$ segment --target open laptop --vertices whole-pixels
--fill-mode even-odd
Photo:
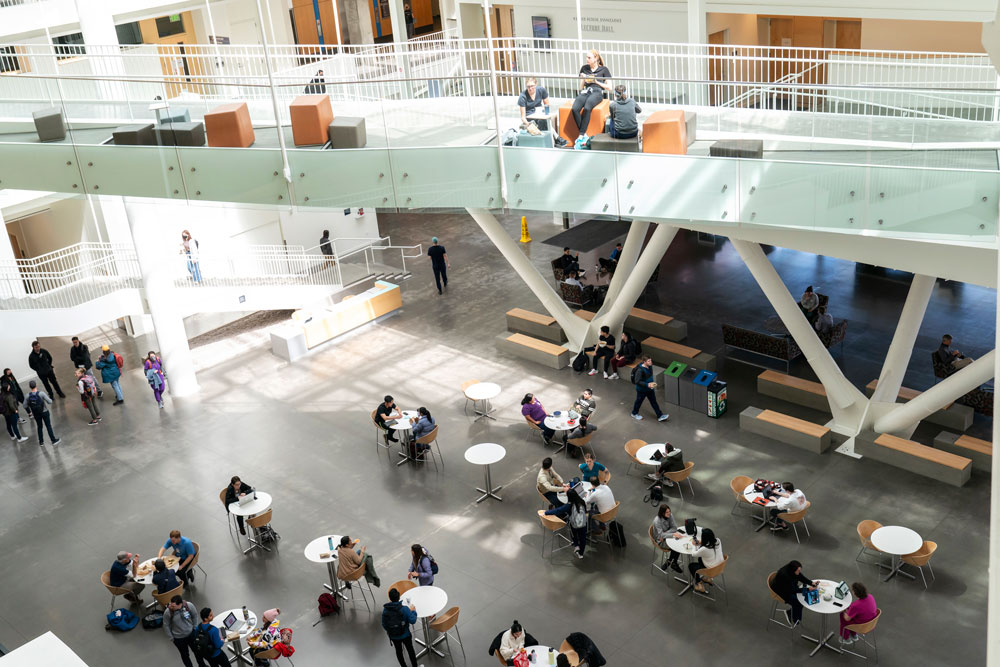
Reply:
[[[227,631],[231,630],[233,626],[237,623],[237,619],[236,615],[231,611],[228,616],[224,619],[223,624]]]
[[[246,494],[248,495],[241,496],[238,500],[238,505],[242,506],[251,502],[254,500],[253,494]]]

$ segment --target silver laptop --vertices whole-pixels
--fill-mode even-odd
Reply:
[[[248,494],[239,498],[238,503],[241,507],[242,506],[251,502],[255,499],[252,494]]]

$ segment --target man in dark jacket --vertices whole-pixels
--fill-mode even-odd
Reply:
[[[315,77],[309,81],[309,85],[306,86],[305,91],[306,94],[315,94],[317,95],[326,93],[326,86],[324,76],[324,71],[321,69],[316,72]]]
[[[566,638],[566,642],[571,646],[578,656],[580,664],[585,664],[589,667],[603,667],[607,662],[594,643],[587,635],[579,632],[572,632]]]
[[[662,412],[657,402],[655,394],[655,383],[652,368],[653,362],[649,356],[644,356],[642,362],[636,369],[635,383],[636,395],[636,399],[631,414],[632,417],[637,420],[642,420],[642,416],[638,414],[639,409],[643,401],[648,399],[651,406],[654,410],[657,417],[658,421],[665,421],[669,419],[669,415]]]
[[[400,601],[400,593],[395,587],[389,590],[390,601],[384,605],[382,616],[382,625],[395,649],[398,662],[401,667],[407,667],[402,654],[405,646],[409,658],[411,667],[418,667],[409,626],[417,621],[417,616],[414,605],[404,607]]]
[[[47,393],[51,396],[53,394],[52,387],[55,386],[55,392],[62,398],[66,397],[62,391],[58,383],[54,373],[53,362],[53,358],[47,350],[41,347],[39,341],[36,340],[31,343],[32,350],[29,356],[28,363],[30,368],[35,371],[38,377],[42,382]]]
[[[89,375],[96,380],[92,370],[92,362],[89,347],[81,342],[75,335],[72,339],[72,344],[69,355],[71,360],[76,368],[82,368]],[[103,397],[103,391],[98,386],[98,398]]]

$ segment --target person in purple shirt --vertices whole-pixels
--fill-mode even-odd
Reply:
[[[433,585],[434,579],[433,569],[430,556],[425,548],[418,544],[411,545],[411,554],[412,558],[408,574],[408,578],[412,579],[417,577],[419,586],[424,586]]]
[[[546,445],[550,444],[550,440],[554,434],[554,430],[547,427],[544,423],[547,413],[542,405],[533,394],[529,393],[524,396],[521,403],[522,407],[521,412],[525,418],[538,426],[542,431],[544,440]]]

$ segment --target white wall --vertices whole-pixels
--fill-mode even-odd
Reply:
[[[7,231],[16,237],[21,250],[30,258],[83,242],[96,242],[100,240],[88,203],[83,196],[55,201],[49,201],[39,206],[39,212],[26,215],[6,224]]]
[[[686,18],[686,2],[658,2],[654,3],[619,1],[614,3],[582,2],[583,39],[642,41],[647,42],[685,42],[687,33]],[[556,38],[577,39],[577,32],[575,3],[558,0],[540,0],[536,2],[523,1],[513,2],[515,37],[532,37],[531,16],[548,16],[550,25],[551,37]]]
[[[861,48],[875,50],[904,50],[985,53],[981,42],[982,24],[970,22],[940,21],[924,21],[865,19],[862,23]]]

